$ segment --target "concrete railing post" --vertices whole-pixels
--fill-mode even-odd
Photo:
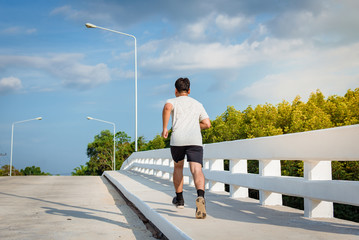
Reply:
[[[154,159],[152,158],[149,159],[149,164],[153,165],[154,163]],[[149,171],[150,176],[151,175],[154,175],[154,171],[152,167]]]
[[[224,171],[224,160],[222,159],[211,159],[210,162],[210,171]],[[224,183],[214,181],[210,181],[210,183],[209,190],[213,192],[219,191],[223,191],[225,190],[224,185]]]
[[[206,159],[204,159],[203,162],[203,170],[209,170],[210,168],[210,160]],[[207,180],[205,175],[205,189],[209,189],[210,187],[210,183],[208,179]]]
[[[318,162],[304,161],[304,179],[309,181],[314,180],[332,180],[332,174],[331,161],[322,161]],[[304,198],[304,217],[313,218],[333,218],[333,203],[331,202],[323,201],[314,199]]]
[[[149,158],[145,158],[147,159],[144,159],[144,163],[146,164],[149,164]],[[149,174],[150,170],[151,169],[147,168],[145,170],[145,174]]]
[[[161,170],[157,170],[156,172],[156,176],[158,177],[162,177],[162,173],[163,174]],[[160,158],[156,160],[156,165],[162,165],[162,159]]]
[[[247,160],[243,159],[233,159],[235,160],[230,160],[230,170],[231,174],[240,173],[247,174]],[[230,197],[235,198],[244,198],[248,197],[248,188],[242,187],[238,185],[230,185]]]
[[[164,172],[162,176],[163,179],[170,179],[170,173],[168,172]],[[167,159],[164,159],[162,164],[164,165],[162,166],[170,166],[170,161],[167,157]]]
[[[169,179],[172,183],[173,181],[173,174],[174,166],[174,162],[172,159],[169,164],[169,165],[172,170],[172,172],[170,172],[170,176]]]
[[[259,160],[259,175],[262,176],[281,176],[281,169],[280,160]],[[261,205],[266,205],[270,206],[277,205],[282,205],[282,194],[272,192],[268,191],[260,190],[259,193],[260,197],[259,195]]]
[[[141,167],[140,171],[141,173],[145,173],[145,171],[146,169]],[[144,159],[139,159],[139,161],[141,164],[145,163]]]

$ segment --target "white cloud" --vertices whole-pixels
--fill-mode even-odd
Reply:
[[[105,21],[109,22],[112,18],[111,14],[106,13],[108,12],[103,12],[99,11],[99,6],[93,6],[93,9],[86,10],[80,9],[82,10],[78,10],[69,5],[66,5],[56,8],[49,13],[53,16],[57,15],[61,15],[65,17],[65,19],[74,20],[80,22],[80,21],[84,23],[88,21],[88,20],[101,21],[99,22]]]
[[[14,67],[20,69],[24,69],[28,68],[37,70],[48,74],[56,79],[60,80],[64,87],[80,89],[78,90],[88,89],[111,81],[110,69],[103,62],[95,65],[86,65],[79,62],[85,57],[81,54],[59,54],[57,55],[53,55],[49,57],[18,56],[0,56],[0,67]]]
[[[16,26],[17,27],[9,27],[3,30],[2,29],[2,33],[7,34],[16,34],[20,32],[20,28]]]
[[[37,29],[35,28],[29,28],[31,29],[27,29],[25,32],[28,34],[32,34],[37,32]]]
[[[83,17],[84,13],[81,12],[74,9],[70,6],[68,5],[64,5],[66,6],[63,6],[56,8],[50,12],[50,15],[64,15],[66,18],[71,19],[76,19],[80,17]]]
[[[236,32],[238,33],[241,29],[245,27],[253,21],[251,19],[247,17],[241,16],[230,17],[227,15],[226,15],[221,14],[217,16],[215,20],[216,25],[221,29],[227,32]]]
[[[333,43],[341,44],[352,41],[357,41],[359,35],[358,31],[353,30],[359,28],[359,16],[357,13],[358,2],[347,0],[345,1],[329,1],[325,3],[319,8],[283,11],[277,15],[270,21],[266,25],[271,33],[276,37],[281,38],[298,38],[305,39],[309,41],[316,41],[320,44]]]
[[[35,28],[28,28],[16,26],[12,26],[4,29],[0,31],[1,34],[10,35],[29,34],[27,35],[33,34],[37,32],[37,29]]]
[[[0,94],[4,94],[16,91],[22,88],[22,84],[21,80],[15,77],[6,77],[8,78],[4,78],[0,79]]]
[[[109,82],[111,78],[107,65],[102,63],[98,64],[94,66],[85,65],[78,63],[71,65],[65,65],[61,72],[55,72],[59,77],[63,79],[63,84],[67,87],[80,89],[84,89],[91,88],[98,85]]]
[[[206,36],[205,29],[206,31],[206,25],[208,25],[204,22],[196,22],[198,23],[191,24],[187,26],[186,27],[184,30],[184,34],[186,37],[187,38],[197,40],[204,40]]]
[[[192,43],[181,41],[156,41],[145,44],[141,47],[141,52],[145,55],[141,61],[142,67],[154,70],[162,71],[163,69],[178,70],[219,70],[238,69],[260,61],[277,61],[290,58],[296,58],[306,54],[304,47],[303,42],[299,40],[281,40],[267,38],[260,42],[254,42],[250,43],[246,41],[236,44],[224,44],[219,42],[209,43]]]
[[[284,68],[280,69],[282,73],[274,74],[270,74],[246,87],[238,92],[239,96],[256,100],[260,102],[267,102],[277,103],[284,99],[289,101],[293,99],[296,95],[300,95],[303,99],[307,99],[311,92],[315,92],[319,88],[325,96],[334,95],[332,94],[343,95],[349,88],[353,89],[359,87],[359,58],[357,54],[359,50],[359,43],[344,47],[338,47],[330,50],[316,49],[301,56],[299,63],[294,61],[290,63]]]

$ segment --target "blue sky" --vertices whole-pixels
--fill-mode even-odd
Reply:
[[[203,103],[212,120],[223,113],[229,105],[243,111],[249,105],[271,103],[275,105],[283,100],[291,101],[299,94],[305,101],[310,93],[319,89],[326,95],[343,95],[347,90],[359,87],[359,2],[355,0],[298,0],[216,0],[212,1],[186,0],[179,1],[101,0],[86,1],[0,0],[0,153],[6,153],[6,157],[0,157],[0,165],[10,164],[11,123],[42,116],[43,120],[16,124],[14,134],[13,165],[18,169],[34,165],[51,174],[68,174],[75,168],[88,162],[86,154],[87,145],[101,130],[113,128],[109,124],[85,120],[88,116],[116,123],[116,131],[124,131],[134,139],[134,42],[132,38],[98,29],[86,29],[85,22],[134,35],[137,39],[138,57],[138,135],[150,140],[161,131],[161,113],[164,102],[174,96],[174,81],[179,77],[188,76],[191,81],[191,96]]]

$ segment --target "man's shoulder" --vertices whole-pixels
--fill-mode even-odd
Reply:
[[[171,103],[173,105],[174,102],[176,102],[176,98],[169,98],[171,99],[167,99],[166,102],[167,103]]]
[[[175,103],[191,104],[195,104],[202,105],[202,103],[201,103],[197,100],[191,97],[187,96],[183,97],[179,97],[173,98],[167,100],[166,103],[171,103],[173,105]]]

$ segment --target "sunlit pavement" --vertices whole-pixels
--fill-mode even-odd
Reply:
[[[126,204],[114,188],[107,180],[102,177],[94,176],[38,176],[16,177],[0,177],[0,239],[121,239],[154,239],[143,223],[138,217]]]

